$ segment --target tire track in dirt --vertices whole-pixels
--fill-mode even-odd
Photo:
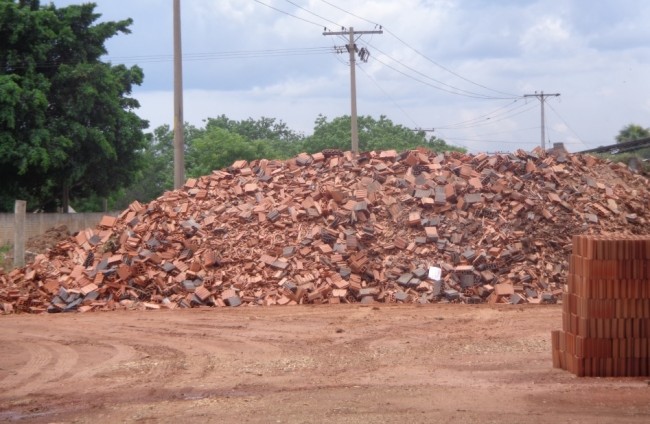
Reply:
[[[14,395],[19,396],[28,394],[34,390],[54,384],[58,385],[61,377],[74,367],[78,359],[77,353],[72,349],[58,342],[46,341],[33,338],[14,342],[24,345],[24,349],[29,358],[25,364],[15,369],[15,374],[11,375],[0,382],[0,385],[8,387],[14,387]]]

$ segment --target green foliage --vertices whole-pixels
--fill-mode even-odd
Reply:
[[[616,142],[621,143],[649,137],[650,137],[650,128],[645,128],[639,125],[635,124],[629,124],[622,129],[616,137]]]
[[[141,153],[142,159],[142,166],[135,176],[131,185],[109,200],[109,204],[118,209],[123,209],[136,199],[142,202],[148,202],[158,197],[165,191],[173,189],[174,175],[174,147],[173,143],[174,135],[168,124],[158,127],[146,137],[144,149]],[[190,162],[187,157],[189,148],[193,141],[204,134],[205,130],[186,123],[184,127],[184,133],[186,164]]]
[[[9,270],[13,268],[13,265],[10,253],[13,247],[10,243],[6,243],[0,246],[0,268],[3,268],[5,270]]]
[[[0,178],[8,183],[0,186],[0,210],[11,210],[15,198],[27,199],[30,209],[53,209],[56,205],[66,208],[69,197],[108,196],[131,181],[141,164],[141,153],[146,144],[143,131],[148,125],[133,112],[140,105],[131,96],[132,86],[142,84],[143,74],[139,67],[113,66],[98,60],[106,52],[104,42],[119,33],[129,33],[130,20],[94,24],[101,15],[94,13],[95,4],[73,5],[58,9],[52,4],[42,8],[39,1],[16,1],[2,0],[0,4],[0,75]]]
[[[287,159],[296,155],[302,151],[304,136],[290,129],[287,124],[274,118],[261,117],[258,121],[251,118],[240,121],[231,120],[224,115],[220,115],[218,118],[207,118],[206,131],[214,127],[221,128],[242,136],[246,142],[264,142],[268,144],[268,151],[269,155],[268,159],[275,158]]]
[[[250,160],[267,157],[272,154],[267,144],[262,141],[251,141],[247,140],[242,136],[219,127],[213,126],[205,130],[205,134],[193,141],[188,152],[188,176],[195,177],[210,174],[213,170],[225,168],[229,166],[236,160]]]
[[[447,145],[444,140],[433,137],[427,139],[425,131],[414,131],[400,125],[396,125],[383,115],[377,120],[369,116],[359,116],[357,121],[360,151],[387,150],[393,149],[398,151],[402,151],[419,147],[425,147],[435,151],[455,150],[464,151],[463,149]],[[313,135],[305,139],[304,147],[307,152],[312,153],[334,148],[346,151],[351,149],[351,121],[349,116],[338,117],[329,122],[325,116],[320,115],[316,120]]]
[[[301,141],[303,137],[292,130],[288,128],[287,124],[281,121],[277,122],[275,118],[262,117],[256,121],[251,118],[240,121],[231,120],[222,114],[216,118],[208,118],[206,125],[207,130],[213,127],[221,128],[240,135],[245,139],[250,141],[261,140],[273,140],[289,142],[297,142]]]

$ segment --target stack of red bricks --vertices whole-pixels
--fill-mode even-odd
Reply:
[[[564,295],[563,312],[563,330],[552,331],[553,365],[557,368],[561,368],[579,376],[650,376],[650,236],[574,236],[568,281],[568,293]]]

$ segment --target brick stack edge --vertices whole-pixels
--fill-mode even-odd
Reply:
[[[232,166],[201,177],[188,179],[182,188],[167,192],[145,205],[135,201],[116,217],[106,216],[93,228],[87,228],[55,246],[24,267],[7,272],[0,271],[0,313],[78,312],[123,309],[159,309],[353,303],[490,303],[494,304],[551,303],[560,302],[568,270],[572,234],[640,234],[646,232],[650,221],[650,183],[646,177],[630,170],[625,164],[604,161],[592,156],[519,150],[513,153],[468,155],[455,152],[438,153],[423,149],[404,151],[375,151],[358,154],[333,150],[300,155],[288,160],[238,160]]]
[[[650,376],[650,236],[577,236],[573,237],[573,252],[571,256],[567,288],[563,304],[563,329],[552,332],[553,367],[566,370],[578,376],[621,377]]]

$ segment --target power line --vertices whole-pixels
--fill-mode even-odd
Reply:
[[[490,140],[482,139],[462,138],[450,137],[449,140],[453,140],[469,142],[493,143],[508,144],[538,144],[534,141],[522,141],[500,140]]]
[[[518,112],[518,113],[511,114],[504,116],[499,119],[492,119],[488,122],[476,123],[476,124],[464,127],[461,129],[468,129],[488,125],[506,120],[522,114],[531,110],[535,109],[535,106],[528,108]],[[459,129],[461,128],[456,128]]]
[[[530,127],[517,129],[492,132],[478,135],[475,136],[478,137],[485,137],[502,134],[509,134],[513,133],[527,131],[536,130],[539,128],[536,126],[532,127]]]
[[[332,53],[333,49],[329,47],[312,47],[302,48],[280,49],[253,50],[245,51],[232,51],[212,52],[184,54],[183,58],[187,61],[200,61],[247,58],[270,57],[311,55]],[[155,62],[164,62],[172,60],[173,55],[141,55],[139,56],[110,56],[106,58],[109,60],[115,60],[130,61],[142,63]]]
[[[484,117],[486,117],[495,113],[500,110],[508,107],[516,103],[518,100],[516,99],[509,103],[494,110],[483,115],[478,116],[478,117],[463,121],[458,122],[456,123],[439,126],[439,128],[450,128],[463,125],[466,124],[474,122],[472,121],[477,121]]]
[[[514,94],[490,88],[482,84],[473,81],[449,69],[442,65],[425,55],[415,48],[411,46],[389,30],[385,29],[387,33],[395,38],[400,42],[421,56],[428,61],[451,74],[469,83],[484,89],[513,98],[518,96]]]
[[[490,100],[505,99],[513,98],[511,97],[506,98],[500,97],[488,96],[478,93],[462,89],[446,83],[429,76],[415,69],[392,57],[375,46],[369,43],[368,45],[393,61],[408,69],[413,72],[437,83],[441,84],[454,90],[458,91],[458,93],[445,90],[446,91],[454,94],[461,95],[465,95],[469,97],[476,98],[482,98]]]
[[[359,66],[359,69],[377,86],[402,113],[417,127],[419,127],[419,126],[411,116],[392,98],[371,75],[367,72],[366,71],[363,66]]]
[[[333,24],[338,28],[344,29],[345,28],[341,25],[335,22],[321,16],[301,6],[290,0],[284,0],[291,4],[300,9],[318,18]]]
[[[515,107],[489,116],[487,115],[482,119],[479,117],[473,120],[469,120],[461,125],[451,126],[437,126],[437,128],[441,128],[453,130],[456,129],[468,129],[493,124],[491,123],[499,122],[512,117],[517,116],[527,111],[535,109],[535,105],[524,110],[512,113],[522,108],[527,106],[524,102]]]
[[[183,61],[202,61],[272,57],[319,55],[331,54],[334,50],[333,47],[325,46],[327,47],[315,47],[284,49],[237,51],[211,52],[183,54]],[[141,64],[142,63],[160,63],[173,61],[174,57],[173,54],[160,54],[156,55],[113,56],[105,56],[102,59],[108,62],[131,63]],[[32,64],[38,68],[52,68],[68,64],[76,64],[80,62],[76,61],[48,61]],[[10,70],[26,69],[28,65],[12,65]]]
[[[523,141],[501,140],[475,139],[469,138],[458,138],[453,137],[445,139],[456,141],[474,142],[489,143],[512,144],[531,144],[535,145],[538,143],[535,141]],[[568,145],[576,144],[580,144],[582,143],[568,142],[564,142],[564,144],[570,144]]]
[[[377,23],[357,15],[342,8],[326,0],[320,0],[324,3],[345,13],[362,20],[380,27],[405,46],[424,58],[436,66],[457,77],[465,81],[477,86],[493,92],[511,97],[520,97],[515,94],[505,92],[493,89],[479,83],[473,81],[453,71],[438,63],[407,43],[387,28],[384,27]]]
[[[556,115],[573,133],[582,144],[586,147],[588,147],[588,146],[584,141],[577,133],[563,118],[555,109],[550,103],[548,105],[551,109]]]
[[[422,80],[406,73],[377,58],[375,56],[374,60],[402,75],[415,81],[428,86],[436,89],[442,91],[452,94],[458,95],[471,98],[487,100],[494,100],[494,98],[487,98],[480,95],[475,95],[465,94],[450,90],[430,83]]]
[[[324,26],[322,25],[317,23],[290,13],[277,8],[268,4],[264,3],[259,0],[252,0],[259,4],[274,10],[278,12],[303,21],[317,26],[322,28]]]

